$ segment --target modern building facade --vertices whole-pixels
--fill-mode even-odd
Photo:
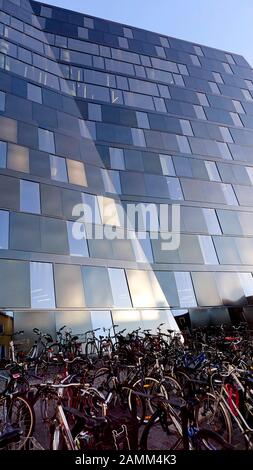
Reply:
[[[244,58],[238,55],[27,0],[0,0],[0,296],[0,309],[14,316],[14,328],[23,328],[29,337],[34,326],[52,332],[63,324],[70,326],[76,334],[94,327],[109,327],[113,323],[129,330],[139,327],[155,328],[161,321],[174,328],[176,324],[174,318],[186,313],[193,323],[229,321],[238,312],[250,319],[253,280],[253,71]],[[180,245],[174,250],[162,250],[164,230],[155,238],[153,234],[162,220],[149,219],[145,226],[145,209],[149,203],[169,211],[173,203],[181,208]],[[132,238],[126,236],[119,208],[140,203],[141,227],[132,227]],[[77,216],[72,209],[83,202],[94,209],[85,215],[85,223],[77,226],[86,234],[85,238],[76,238],[73,229]],[[86,235],[95,226],[113,228],[117,236],[98,239]],[[142,231],[143,238],[137,240],[135,231]]]

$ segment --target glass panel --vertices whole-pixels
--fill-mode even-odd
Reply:
[[[185,84],[182,76],[181,75],[173,74],[173,77],[176,85],[181,86],[185,86]]]
[[[133,39],[133,34],[131,29],[129,28],[124,27],[123,29],[124,35],[127,39],[128,38]]]
[[[132,132],[133,144],[137,146],[146,147],[146,143],[144,134],[143,130],[134,128],[132,128],[131,131]]]
[[[90,103],[88,105],[88,116],[90,120],[95,121],[102,121],[102,119],[101,106],[96,104]]]
[[[226,142],[233,143],[233,139],[228,128],[221,126],[219,126],[219,129],[224,140],[224,142]]]
[[[156,277],[153,271],[127,270],[127,277],[129,285],[131,295],[134,307],[161,307],[168,306],[168,303]]]
[[[180,307],[195,307],[196,305],[196,301],[194,292],[191,279],[190,273],[186,272],[175,272],[174,274],[177,288],[180,305]]]
[[[136,112],[138,127],[143,128],[150,129],[149,121],[148,119],[148,115],[145,113],[140,112]]]
[[[28,99],[30,100],[41,104],[42,102],[42,93],[41,88],[32,84],[28,83],[27,94]]]
[[[32,182],[24,180],[20,180],[20,210],[26,212],[36,213],[39,214],[40,212],[40,191],[39,184],[37,183]]]
[[[218,261],[214,247],[212,239],[210,236],[205,236],[199,235],[198,237],[205,265],[206,264],[218,264]]]
[[[143,234],[144,238],[136,238],[136,236],[134,233],[133,236],[132,243],[135,255],[135,258],[137,262],[144,263],[153,263],[153,255],[150,240],[148,233],[144,232],[146,233]]]
[[[192,278],[194,287],[196,294],[198,305],[203,306],[211,306],[222,305],[221,299],[216,282],[215,278],[215,274],[210,272],[192,272]]]
[[[238,126],[243,127],[242,121],[241,120],[238,114],[233,112],[230,112],[230,115],[232,119],[235,126]]]
[[[9,212],[0,210],[0,249],[8,249],[9,245]]]
[[[224,62],[222,64],[226,73],[231,74],[233,74],[233,72],[229,64],[228,64]]]
[[[64,158],[53,155],[50,155],[50,159],[51,177],[52,179],[58,181],[66,182],[68,181],[67,174],[66,166],[66,162]]]
[[[211,92],[215,94],[220,94],[220,91],[216,83],[214,82],[208,82],[210,87]]]
[[[202,106],[194,105],[193,106],[194,110],[196,114],[197,119],[201,119],[205,120],[207,119],[204,111]]]
[[[205,106],[209,106],[209,103],[205,94],[204,93],[200,93],[198,92],[196,93],[199,100],[200,105]]]
[[[168,155],[163,155],[159,154],[163,175],[170,176],[176,176],[175,171],[172,159],[172,157]]]
[[[102,173],[102,177],[104,185],[105,191],[110,193],[121,194],[121,184],[119,174],[119,172],[117,171],[103,169],[101,171]]]
[[[193,65],[197,66],[201,66],[200,62],[197,56],[196,55],[190,54],[190,57]]]
[[[0,141],[0,167],[2,168],[6,168],[7,151],[7,144],[4,142]]]
[[[29,173],[29,152],[27,148],[12,144],[8,144],[8,148],[7,167],[10,169],[17,171]]]
[[[85,222],[89,223],[100,224],[101,224],[101,220],[99,207],[98,203],[97,196],[92,195],[84,193],[82,193],[82,200],[83,204],[87,205],[89,210],[85,212],[84,219],[85,217]]]
[[[224,83],[221,75],[219,74],[221,73],[213,72],[213,74],[214,80],[218,83],[224,84],[222,83]]]
[[[180,119],[180,123],[182,131],[183,134],[187,136],[193,136],[193,134],[191,126],[189,121],[187,120]]]
[[[235,65],[234,59],[233,58],[231,54],[227,54],[227,52],[225,55],[228,62],[231,64]]]
[[[100,211],[102,222],[104,224],[119,226],[120,226],[120,221],[117,209],[116,202],[114,199],[106,197],[98,196],[98,200]]]
[[[184,199],[180,183],[178,178],[169,177],[168,176],[167,181],[169,192],[170,198],[173,199],[178,200],[182,200]]]
[[[219,173],[217,169],[216,164],[215,162],[207,161],[205,161],[205,165],[207,170],[210,181],[221,181]]]
[[[236,100],[232,100],[233,106],[234,104],[235,110],[236,112],[244,114],[245,113],[244,109],[241,104],[241,102]]]
[[[0,259],[0,288],[1,308],[6,307],[13,308],[15,307],[30,308],[30,291],[29,268],[29,263],[24,261],[20,261]]]
[[[91,318],[91,325],[88,329],[98,329],[95,333],[96,338],[99,338],[99,335],[104,336],[105,334],[104,328],[108,329],[113,327],[112,321],[111,312],[107,310],[102,310],[104,311],[92,311],[90,312]],[[111,330],[111,335],[113,331],[114,330]]]
[[[241,90],[244,96],[247,101],[253,101],[253,99],[249,91],[244,89]]]
[[[221,234],[221,230],[220,227],[215,210],[214,209],[204,208],[202,210],[204,215],[208,231],[211,234]]]
[[[73,184],[84,186],[87,186],[87,182],[85,170],[84,165],[83,163],[75,160],[67,159],[67,166],[69,182]]]
[[[197,46],[195,45],[193,46],[196,54],[200,56],[203,56],[204,55],[200,46]]]
[[[129,48],[128,41],[126,38],[118,37],[119,43],[119,47],[126,48],[127,50],[128,46]]]
[[[222,157],[222,158],[227,159],[232,159],[232,156],[230,152],[229,148],[227,144],[223,142],[217,142],[217,145],[219,149],[220,153]]]
[[[58,308],[65,307],[84,307],[85,305],[83,285],[81,271],[80,266],[57,264],[55,264],[54,267],[55,282],[56,298],[56,303]]]
[[[177,141],[179,148],[180,152],[185,153],[191,153],[191,150],[187,137],[184,136],[176,135]]]
[[[113,303],[114,307],[127,308],[132,306],[131,303],[129,292],[126,280],[124,269],[108,268],[108,272],[111,286],[113,299]]]
[[[123,149],[115,148],[116,147],[111,147],[109,148],[110,156],[110,165],[112,169],[123,170],[125,169],[124,160],[124,156]]]
[[[244,293],[246,297],[252,297],[253,293],[253,280],[252,273],[238,273],[238,276],[240,280],[241,285],[244,291]]]
[[[227,204],[232,205],[238,205],[238,203],[232,186],[231,185],[222,183],[221,186],[222,190],[226,200]]]
[[[31,262],[30,265],[31,292],[31,307],[34,308],[40,309],[55,308],[55,300],[54,285],[52,265],[51,263],[47,263]]]
[[[5,111],[5,93],[1,91],[0,92],[0,111]]]
[[[109,307],[113,306],[113,301],[111,288],[108,270],[104,267],[87,266],[83,266],[82,269],[83,282],[84,286],[85,296],[87,306],[92,307]]]
[[[55,154],[55,150],[54,135],[51,131],[39,128],[38,130],[39,142],[39,149],[46,152]]]
[[[85,225],[81,223],[77,222],[73,222],[67,221],[68,240],[69,246],[69,251],[71,256],[78,256],[89,257],[88,248],[86,238]],[[77,239],[76,232],[79,236],[80,234],[80,240],[79,237]]]

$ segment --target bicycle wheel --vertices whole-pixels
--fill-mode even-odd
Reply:
[[[208,446],[209,451],[210,450],[235,450],[234,446],[233,446],[226,441],[217,433],[208,429],[200,429],[197,433],[196,438],[195,436],[196,442],[196,450],[200,450],[203,449],[203,445],[204,445],[204,449]]]
[[[143,408],[141,400],[137,400],[137,417],[139,421],[143,422],[147,422],[151,417],[154,414],[155,410],[150,399],[153,396],[158,395],[167,398],[167,393],[165,388],[163,384],[156,379],[151,377],[147,377],[138,380],[132,385],[128,395],[128,405],[131,412],[132,410],[132,396],[133,390],[135,393],[139,392],[146,395],[146,407],[145,416],[143,416]]]
[[[31,436],[33,432],[35,420],[34,412],[27,400],[22,397],[18,396],[11,399],[7,398],[3,398],[0,402],[0,431],[2,431],[6,424],[11,425],[14,429],[18,429],[20,432],[20,440],[15,443],[10,444],[4,449],[11,450],[19,450],[24,449],[26,445],[28,440]]]
[[[182,405],[183,395],[183,391],[181,386],[177,380],[170,376],[165,376],[162,381],[162,383],[165,388],[170,405],[173,406],[174,412],[175,410],[178,415],[180,412],[181,407]]]
[[[199,428],[204,428],[208,430],[213,431],[217,433],[226,441],[230,444],[232,437],[232,425],[231,420],[225,408],[222,403],[218,401],[214,395],[208,393],[205,397],[200,400],[195,409],[195,413],[196,423]],[[212,450],[209,445],[207,441],[203,440],[205,447]]]
[[[182,432],[181,425],[177,416],[167,403],[167,406],[158,407],[158,409],[156,410],[148,421],[143,430],[140,440],[140,448],[142,451],[155,450],[179,450],[183,449]]]

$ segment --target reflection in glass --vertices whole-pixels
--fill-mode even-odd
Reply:
[[[67,159],[67,165],[69,182],[73,184],[84,186],[87,186],[87,182],[85,170],[84,165],[83,163],[75,160],[69,159]]]
[[[0,249],[8,249],[9,241],[9,212],[0,210]]]
[[[51,131],[40,128],[38,129],[39,145],[39,149],[46,152],[55,154],[55,151],[54,135]]]
[[[67,174],[66,166],[66,162],[64,158],[53,155],[50,155],[50,159],[51,177],[52,179],[58,181],[66,182],[68,181]]]
[[[123,269],[112,268],[108,268],[108,273],[109,275],[112,292],[113,300],[113,306],[115,307],[128,308],[132,306],[131,303],[128,287],[127,285],[125,273]]]
[[[31,292],[31,307],[39,309],[55,308],[55,301],[54,286],[52,265],[51,263],[47,263],[31,262],[30,265]]]
[[[1,91],[0,92],[0,111],[5,111],[5,93]]]
[[[29,173],[29,151],[27,148],[20,146],[12,144],[8,144],[8,149],[7,166],[9,169],[17,171]]]
[[[36,102],[41,104],[42,102],[42,92],[41,88],[35,85],[28,83],[27,88],[27,96],[29,100]]]
[[[88,247],[87,244],[86,237],[85,228],[84,224],[80,223],[76,221],[76,222],[67,221],[68,240],[69,246],[69,252],[71,256],[76,256],[89,257]],[[76,231],[80,234],[80,238],[82,234],[84,236],[80,239],[78,239],[75,235],[75,231]]]
[[[29,181],[24,180],[20,180],[20,210],[26,212],[35,213],[39,214],[40,212],[40,194],[39,185],[40,184]]]
[[[7,144],[4,142],[0,141],[0,168],[6,168],[6,164],[7,150]]]

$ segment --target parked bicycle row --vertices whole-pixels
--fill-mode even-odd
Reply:
[[[154,335],[150,330],[129,332],[114,330],[104,330],[104,335],[97,336],[97,330],[86,332],[84,343],[63,326],[57,333],[57,340],[35,328],[36,341],[27,354],[15,352],[15,340],[21,333],[14,335],[10,345],[10,360],[2,366],[1,376],[2,388],[0,396],[0,449],[28,449],[30,438],[35,437],[45,449],[93,450],[126,449],[136,450],[173,449],[253,449],[253,350],[252,333],[246,325],[228,328],[224,326],[213,328],[200,329],[182,334],[167,329],[161,324]]]

